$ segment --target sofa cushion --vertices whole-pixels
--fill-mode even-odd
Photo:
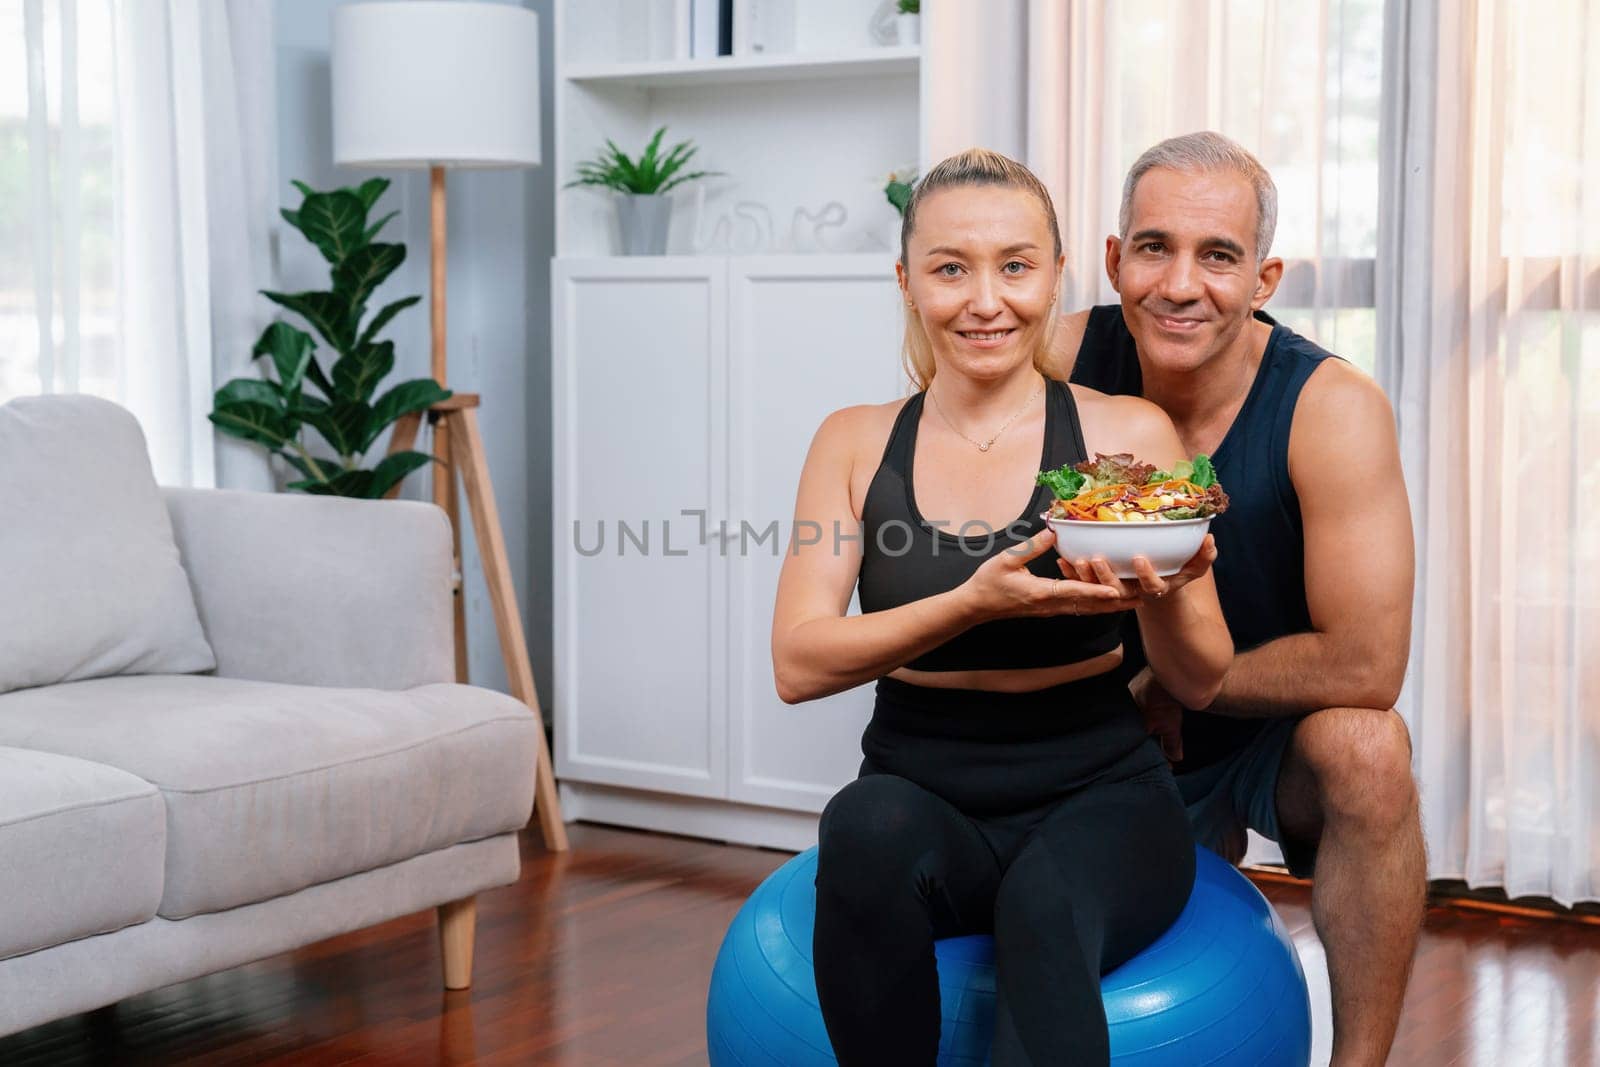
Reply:
[[[437,684],[400,691],[308,687],[196,675],[111,677],[0,695],[0,742],[110,763],[157,785],[168,809],[165,887],[158,914],[176,919],[254,902],[451,845],[524,826],[532,808],[537,721],[526,706],[504,695],[468,686]]]
[[[115,767],[45,752],[0,747],[0,959],[146,921],[154,916],[162,894],[165,841],[163,802],[155,786]]]
[[[215,666],[172,533],[167,510],[154,480],[143,436],[133,415],[116,405],[88,395],[21,397],[0,407],[0,501],[4,501],[4,519],[0,526],[0,666],[0,691],[113,674],[203,671]]]

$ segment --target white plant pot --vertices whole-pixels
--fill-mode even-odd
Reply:
[[[896,15],[896,30],[898,43],[902,45],[912,45],[920,43],[920,15],[902,13]]]
[[[619,194],[616,203],[622,255],[665,255],[672,207],[670,196],[664,195]]]

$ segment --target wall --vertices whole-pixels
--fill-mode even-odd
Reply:
[[[551,651],[549,410],[549,262],[553,247],[552,103],[551,0],[529,0],[540,19],[544,166],[530,170],[451,172],[447,179],[449,232],[448,317],[449,386],[455,391],[481,393],[480,422],[540,697],[549,718]],[[375,172],[394,181],[378,210],[400,210],[384,236],[407,244],[408,259],[369,303],[373,307],[407,294],[428,294],[428,179],[426,171],[364,171],[334,167],[332,161],[329,62],[330,22],[337,0],[275,0],[280,201],[289,207],[299,202],[291,178],[319,188],[355,184]],[[506,680],[491,608],[468,521],[463,540],[470,678],[474,683],[505,690]],[[397,317],[384,332],[397,346],[396,381],[429,373],[429,315],[427,299]],[[278,223],[279,284],[289,292],[326,286],[326,263],[295,230]],[[403,496],[428,499],[426,475],[409,477]]]

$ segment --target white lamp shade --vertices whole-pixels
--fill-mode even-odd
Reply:
[[[537,14],[516,6],[460,0],[398,0],[394,2],[352,3],[334,9],[332,29],[333,146],[335,163],[381,167],[449,166],[476,167],[539,165],[540,159],[540,118]]]

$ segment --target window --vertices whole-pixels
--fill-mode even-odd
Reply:
[[[1286,260],[1285,280],[1267,310],[1286,324],[1372,373],[1376,332],[1374,266],[1377,245],[1379,128],[1383,25],[1383,0],[1332,0],[1319,4],[1250,0],[1122,0],[1105,8],[1107,95],[1105,102],[1101,218],[1115,219],[1122,177],[1141,151],[1164,138],[1201,129],[1217,129],[1248,147],[1272,173],[1279,192],[1279,217],[1272,253]]]
[[[30,4],[22,0],[0,0],[0,402],[17,395],[66,390],[114,396],[117,388],[117,264],[113,211],[113,96],[115,73],[110,12],[104,2]]]

